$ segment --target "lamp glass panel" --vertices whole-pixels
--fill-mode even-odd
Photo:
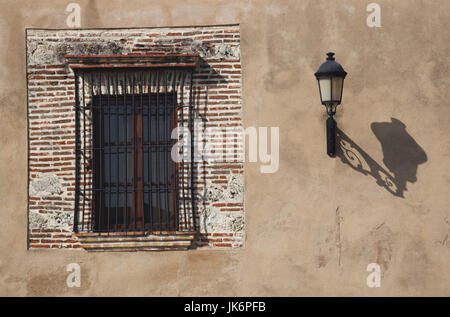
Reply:
[[[341,77],[332,77],[332,88],[331,96],[332,100],[336,101],[340,101],[341,99],[342,88],[343,82],[343,78]]]
[[[319,80],[319,85],[321,96],[322,103],[323,102],[330,101],[331,99],[331,78],[322,78],[320,79]]]

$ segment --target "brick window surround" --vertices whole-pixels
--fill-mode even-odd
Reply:
[[[192,177],[192,195],[195,199],[192,215],[199,227],[194,230],[153,230],[143,226],[143,230],[100,232],[93,230],[73,231],[81,217],[76,217],[74,211],[85,198],[77,197],[76,186],[92,183],[89,177],[77,181],[76,172],[77,166],[75,136],[77,121],[75,112],[77,92],[75,86],[78,72],[102,69],[105,73],[112,69],[172,69],[193,68],[192,95],[194,114],[201,131],[208,128],[242,128],[242,116],[240,50],[239,25],[219,26],[130,29],[51,30],[27,29],[27,64],[29,179],[28,183],[29,201],[28,216],[29,222],[28,243],[30,249],[81,248],[92,251],[178,250],[202,248],[228,248],[243,247],[245,238],[243,199],[243,163],[239,161],[195,161],[191,170],[199,172],[186,173]],[[177,97],[188,99],[189,95]]]

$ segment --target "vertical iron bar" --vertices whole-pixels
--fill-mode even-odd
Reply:
[[[163,132],[163,144],[165,144],[160,147],[163,149],[161,154],[164,158],[164,181],[165,185],[164,186],[164,193],[166,212],[167,225],[167,229],[170,228],[170,217],[169,198],[168,200],[169,192],[169,186],[166,184],[169,182],[168,163],[166,160],[166,151],[167,151],[166,147],[168,124],[167,120],[168,120],[167,114],[168,110],[167,108],[168,106],[167,102],[168,96],[168,78],[169,70],[165,70],[164,91],[164,116],[163,123],[164,121]]]
[[[152,182],[153,166],[152,164],[151,139],[152,134],[151,133],[152,126],[151,125],[151,103],[152,99],[151,97],[152,77],[152,73],[150,70],[149,74],[148,93],[148,150],[147,148],[148,154],[148,174],[149,190],[148,195],[150,215],[150,231],[153,231],[153,207],[152,200],[153,186]]]
[[[155,146],[156,168],[155,168],[157,177],[156,181],[157,199],[157,203],[159,215],[159,231],[161,231],[162,222],[161,219],[161,206],[160,189],[161,187],[159,183],[160,183],[160,177],[159,162],[160,160],[159,153],[159,101],[160,77],[160,73],[158,69],[157,74],[157,78],[156,101],[156,139]]]
[[[172,69],[172,94],[170,114],[169,113],[171,125],[170,126],[169,136],[170,144],[168,151],[168,163],[170,167],[170,196],[172,203],[174,222],[174,230],[176,231],[178,227],[177,214],[177,210],[176,205],[177,207],[176,188],[176,177],[175,179],[176,171],[174,166],[177,166],[177,162],[172,162],[171,153],[172,139],[171,137],[173,125],[176,127],[176,119],[177,111],[176,107],[177,97],[175,92],[176,88],[176,71]]]
[[[75,72],[75,118],[75,209],[73,226],[74,232],[77,233],[78,231],[79,204],[79,137],[80,139],[79,131],[80,127],[79,118],[79,109],[78,74],[76,70]]]
[[[86,73],[82,72],[82,84],[83,106],[83,134],[84,138],[83,147],[83,167],[84,175],[83,180],[84,178],[83,191],[83,203],[82,222],[82,231],[84,231],[85,217],[85,213],[86,191],[86,180],[87,174],[86,153],[86,121],[85,90],[85,74]]]
[[[189,110],[190,130],[191,136],[190,140],[191,144],[191,194],[191,199],[192,223],[195,231],[196,229],[196,217],[195,213],[194,188],[194,145],[193,112],[193,77],[193,69],[191,69],[190,74],[190,103],[189,107],[190,111]]]
[[[175,231],[178,230],[178,201],[177,192],[178,194],[177,185],[177,180],[176,176],[177,174],[178,160],[172,163],[171,152],[171,145],[169,148],[168,155],[169,163],[171,168],[170,169],[171,173],[170,177],[171,189],[171,195],[170,195],[173,204],[172,209],[173,207],[174,223]],[[176,72],[177,71],[173,70],[172,93],[172,108],[170,114],[171,118],[171,122],[173,122],[174,127],[173,127],[171,123],[171,128],[175,128],[176,128],[177,124],[177,111],[176,104],[177,106],[176,83]],[[170,141],[171,139],[172,130],[169,133]],[[172,141],[170,143],[172,146]]]
[[[118,71],[116,71],[115,74],[114,88],[115,92],[115,100],[116,122],[116,134],[117,138],[116,153],[117,168],[116,173],[117,176],[116,181],[116,208],[115,227],[116,232],[117,230],[118,223],[119,189],[119,173],[120,169],[119,167],[120,147],[119,143],[120,145],[119,118],[118,96],[118,90],[119,86],[118,81]]]
[[[98,225],[100,231],[102,224],[103,209],[104,187],[104,178],[103,180],[104,175],[103,168],[105,151],[104,142],[104,124],[103,111],[102,88],[102,74],[100,71],[99,76],[99,94],[100,116],[99,114],[100,126],[99,140],[100,148],[100,178],[99,176],[100,184],[100,203]]]
[[[127,90],[126,81],[126,73],[124,70],[123,79],[123,84],[124,106],[124,131],[125,153],[125,158],[124,156],[125,164],[125,189],[124,187],[125,192],[124,203],[125,201],[124,213],[125,231],[129,230],[128,229],[128,173],[128,108],[126,94]]]
[[[139,108],[141,120],[141,129],[139,137],[138,135],[139,141],[139,152],[141,153],[141,157],[137,158],[140,160],[141,176],[140,174],[141,181],[140,179],[141,191],[141,199],[140,204],[141,202],[142,224],[142,230],[145,231],[145,216],[144,193],[144,155],[143,136],[144,120],[144,116],[143,93],[143,75],[144,77],[143,71],[141,71],[140,76],[140,83],[139,81],[140,89],[140,108]]]
[[[133,183],[132,204],[133,204],[132,209],[134,212],[134,231],[136,231],[136,218],[137,214],[136,209],[137,204],[136,203],[136,173],[136,167],[137,163],[136,156],[136,115],[135,98],[134,93],[135,95],[135,74],[133,71],[131,74],[131,86],[132,92],[131,90],[132,106],[132,119],[133,123],[132,126],[133,132],[132,130],[133,140],[132,138],[133,154],[132,162],[133,166],[132,183]]]
[[[183,134],[182,151],[181,149],[182,157],[181,167],[182,169],[182,198],[183,204],[184,222],[184,226],[186,229],[187,225],[187,213],[186,209],[185,188],[185,180],[184,163],[185,165],[184,158],[184,144],[186,141],[184,131],[184,85],[186,74],[185,70],[182,72],[181,93],[181,125],[183,128]]]
[[[107,102],[108,124],[108,139],[109,155],[108,153],[109,161],[109,172],[108,193],[109,191],[108,199],[108,203],[107,226],[107,230],[109,233],[110,229],[110,225],[111,203],[111,193],[112,185],[111,187],[112,175],[112,170],[111,166],[112,162],[112,154],[111,131],[111,117],[110,96],[111,98],[110,89],[110,72],[106,72],[107,79],[108,80],[104,83],[108,85],[107,90]],[[106,204],[106,198],[105,200],[105,206]]]
[[[92,191],[91,189],[90,218],[90,227],[91,231],[94,231],[95,216],[94,215],[95,204],[94,200],[97,195],[95,191],[96,187],[95,180],[96,180],[95,173],[97,172],[95,166],[95,152],[94,131],[96,130],[94,127],[94,112],[96,111],[94,107],[94,94],[93,89],[94,81],[93,72],[90,72],[90,103],[91,123],[90,128],[91,126],[91,134],[90,138],[91,146],[91,154],[90,158],[91,162],[91,183]]]

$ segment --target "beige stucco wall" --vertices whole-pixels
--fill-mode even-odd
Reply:
[[[1,142],[0,161],[0,295],[175,295],[273,296],[286,295],[450,295],[450,213],[449,209],[450,191],[450,108],[448,104],[450,79],[450,4],[446,1],[377,1],[381,6],[382,28],[369,28],[366,24],[366,5],[371,1],[185,1],[78,1],[82,8],[82,27],[138,27],[240,23],[243,76],[244,126],[280,126],[280,168],[276,174],[260,174],[259,163],[245,163],[246,248],[234,251],[205,251],[142,253],[92,253],[64,250],[26,251],[27,224],[27,169],[25,53],[25,27],[66,28],[66,1],[3,1],[0,5],[0,138]],[[392,195],[371,176],[358,172],[337,158],[331,159],[325,153],[324,109],[320,106],[317,86],[313,75],[328,50],[336,51],[336,57],[349,74],[345,83],[343,103],[337,114],[338,127],[386,171],[381,144],[370,128],[373,122],[390,122],[392,117],[401,121],[409,134],[426,153],[427,161],[417,167],[417,181],[408,183],[403,199]],[[366,286],[366,265],[372,262],[378,262],[384,271],[380,289]],[[73,262],[80,263],[82,272],[81,288],[67,288],[65,266]],[[407,166],[414,165],[414,153],[401,156]]]

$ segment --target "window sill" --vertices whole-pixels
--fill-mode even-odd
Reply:
[[[190,248],[197,232],[155,232],[151,233],[143,232],[111,232],[109,233],[76,233],[75,235],[78,239],[82,248],[88,251],[151,251],[174,250],[186,250]]]

